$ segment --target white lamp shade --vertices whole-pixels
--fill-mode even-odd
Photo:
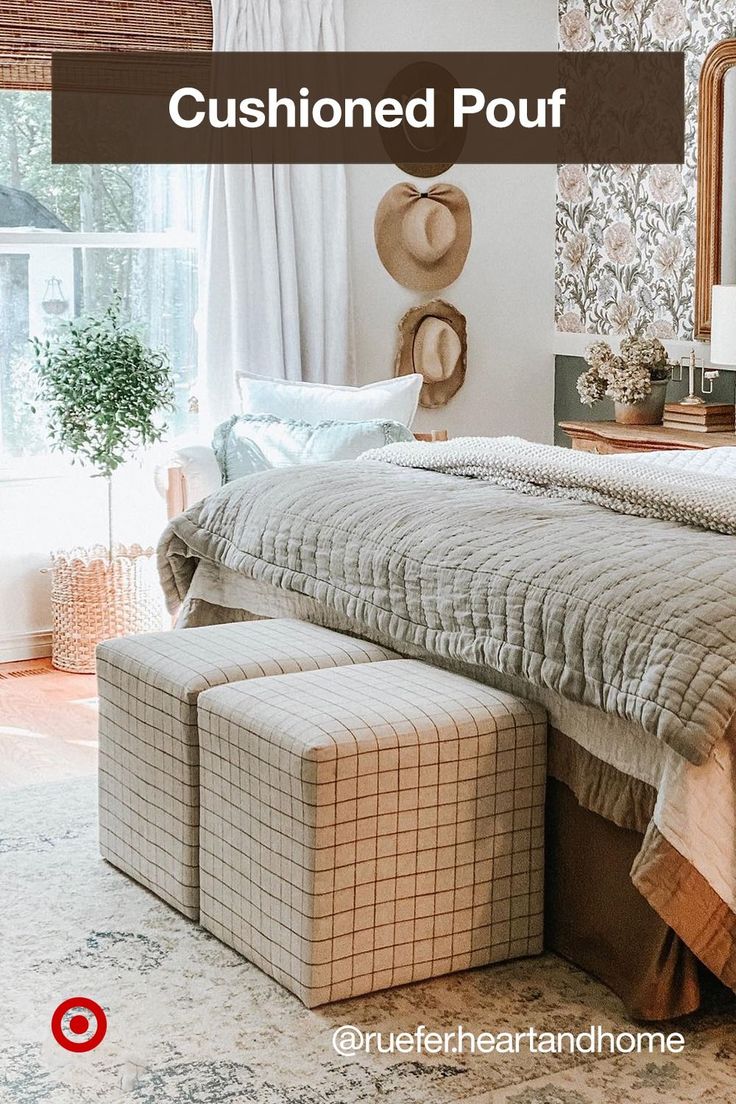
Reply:
[[[712,364],[732,366],[736,369],[736,285],[715,285],[712,290],[711,345],[710,360]]]

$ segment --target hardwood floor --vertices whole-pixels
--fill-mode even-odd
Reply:
[[[53,669],[49,660],[33,660],[0,665],[0,791],[23,786],[81,776],[95,773],[97,764],[97,709],[95,676],[70,674]]]

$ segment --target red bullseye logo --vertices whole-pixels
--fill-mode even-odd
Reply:
[[[51,1030],[54,1038],[59,1045],[68,1051],[79,1053],[90,1051],[100,1045],[104,1038],[107,1030],[107,1019],[104,1011],[98,1003],[86,997],[75,997],[63,1001],[54,1011],[51,1021]]]

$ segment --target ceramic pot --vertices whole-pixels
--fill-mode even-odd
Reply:
[[[646,398],[634,404],[615,403],[615,419],[618,424],[629,425],[658,425],[662,423],[666,398],[667,380],[652,381],[652,390]]]

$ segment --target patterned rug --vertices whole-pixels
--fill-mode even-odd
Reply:
[[[736,1033],[732,1010],[698,1015],[678,1026],[688,1041],[682,1056],[601,1057],[539,1054],[465,1056],[365,1055],[343,1059],[332,1050],[332,1031],[342,1023],[387,1033],[426,1025],[433,1030],[521,1030],[581,1031],[598,1024],[611,1031],[632,1030],[616,999],[603,987],[554,956],[502,965],[309,1011],[261,972],[102,861],[96,851],[95,782],[88,779],[23,789],[3,796],[0,830],[0,883],[2,891],[0,966],[7,1007],[0,1046],[0,1103],[7,1104],[323,1104],[536,1104],[679,1104],[707,1099],[714,1104],[733,1104],[736,1081]],[[109,1032],[99,1048],[84,1054],[69,1054],[52,1039],[49,1026],[53,1010],[65,998],[85,995],[98,1001],[106,1010]]]

